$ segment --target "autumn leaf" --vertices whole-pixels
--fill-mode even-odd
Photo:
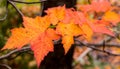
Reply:
[[[72,35],[67,35],[62,37],[62,42],[65,52],[65,54],[68,52],[72,45],[73,43],[74,45],[74,40]]]
[[[66,23],[70,23],[71,19],[72,21],[74,16],[72,9],[66,9],[65,12],[65,16],[63,20],[60,22]]]
[[[86,23],[84,23],[84,25],[83,23],[81,27],[80,27],[84,33],[86,35],[84,35],[87,40],[90,41],[91,41],[91,39],[93,35],[93,31],[91,27]]]
[[[48,37],[52,40],[58,40],[60,38],[60,34],[59,36],[54,29],[48,28],[50,29],[47,29],[46,33]]]
[[[97,12],[105,12],[111,9],[111,5],[109,1],[107,0],[93,0],[91,4],[92,6],[92,10],[96,11]]]
[[[10,37],[5,45],[2,49],[2,50],[7,49],[12,49],[19,48],[19,49],[30,42],[31,38],[30,35],[31,34],[27,32],[26,29],[22,28],[16,28],[11,30],[12,34],[11,32],[11,37]],[[25,40],[25,41],[24,42],[24,40]]]
[[[70,9],[66,9],[66,13],[64,19],[60,22],[66,23],[70,23],[72,19],[72,22],[73,20],[75,24],[77,24],[81,25],[83,25],[81,24],[86,22],[86,16],[84,15],[85,14],[79,11],[75,11],[75,9],[71,8]]]
[[[75,36],[83,34],[82,30],[79,28],[80,27],[75,24],[71,22],[72,23],[66,23],[68,24],[64,23],[60,23],[62,22],[58,23],[58,27],[57,25],[56,30],[58,33],[58,34],[62,35],[62,40],[63,46],[65,50],[65,55],[67,53],[73,43],[74,43],[73,36]]]
[[[108,28],[107,27],[104,23],[98,23],[89,21],[87,24],[92,28],[93,32],[101,33],[106,34],[111,36],[115,36],[113,32]],[[97,20],[97,22],[98,22],[98,21]]]
[[[37,64],[38,68],[39,67],[41,62],[48,53],[53,51],[54,47],[53,49],[53,44],[52,40],[48,37],[47,36],[44,32],[42,35],[41,33],[41,36],[35,40],[36,41],[31,42],[31,48],[34,53],[34,56],[36,60]]]
[[[56,35],[54,30],[52,29],[48,29],[50,25],[49,18],[46,16],[42,17],[31,18],[27,17],[23,17],[24,23],[23,21],[24,27],[25,28],[17,28],[12,30],[12,34],[10,38],[8,40],[6,44],[2,50],[7,49],[12,49],[19,48],[19,49],[25,45],[28,44],[32,45],[31,46],[32,51],[33,49],[35,56],[36,61],[37,59],[37,65],[39,66],[40,63],[47,54],[48,52],[53,51],[53,44],[52,40],[58,39],[60,37]],[[47,28],[49,32],[46,32]],[[50,33],[51,31],[51,35]]]
[[[49,15],[50,21],[53,25],[56,25],[59,21],[63,19],[65,15],[65,6],[60,7],[62,6],[60,6],[58,7],[49,8],[49,9],[45,11],[47,14],[48,17]]]
[[[48,16],[43,16],[45,17],[37,17],[33,19],[34,18],[24,17],[23,18],[24,22],[23,23],[24,27],[28,30],[27,31],[31,33],[33,38],[37,37],[38,36],[46,30],[50,25],[50,21]]]
[[[109,12],[105,12],[105,13],[102,18],[103,18],[103,20],[110,22],[114,25],[117,25],[118,22],[120,22],[120,15],[112,11],[107,11]]]
[[[54,47],[53,49],[53,44],[52,40],[56,40],[60,38],[60,36],[56,34],[55,30],[49,28],[49,30],[48,28],[45,32],[40,35],[40,37],[39,37],[34,41],[31,42],[31,48],[34,53],[35,58],[36,58],[37,65],[39,68],[39,66],[41,62],[48,53],[53,51]]]
[[[107,0],[92,0],[91,3],[92,4],[82,5],[78,5],[78,9],[81,10],[86,13],[87,12],[93,11],[98,12],[105,12],[111,9],[111,5],[109,1]],[[86,8],[87,8],[87,9],[86,10]]]

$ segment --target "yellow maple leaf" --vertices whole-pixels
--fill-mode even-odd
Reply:
[[[119,14],[116,13],[112,11],[109,11],[105,13],[103,17],[103,20],[111,22],[114,26],[115,25],[119,22],[120,22],[120,18]]]
[[[65,15],[65,6],[60,7],[62,6],[60,6],[58,7],[49,8],[46,12],[47,14],[50,18],[51,23],[54,25],[56,25],[61,19],[62,21]]]
[[[80,27],[84,33],[85,34],[85,38],[89,41],[90,41],[93,34],[93,30],[92,29],[87,23],[83,23],[81,27],[80,25]]]
[[[82,30],[79,28],[80,27],[75,24],[71,22],[72,23],[66,23],[68,24],[64,23],[61,22],[57,24],[59,25],[56,27],[56,31],[61,35],[62,35],[62,42],[64,46],[63,46],[65,50],[65,54],[66,54],[71,46],[74,42],[73,37],[79,35],[83,34]]]

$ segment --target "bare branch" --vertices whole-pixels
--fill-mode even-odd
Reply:
[[[26,46],[28,47],[24,47],[20,49],[18,49],[12,50],[12,51],[2,56],[0,56],[0,60],[7,58],[13,54],[23,52],[30,51],[31,50],[30,46]],[[57,40],[52,42],[55,44],[60,44],[61,43],[61,39]]]
[[[7,0],[16,10],[22,17],[23,15],[23,14],[16,6],[11,0]]]
[[[101,52],[107,53],[109,55],[116,56],[120,56],[120,54],[115,54],[111,52],[104,50],[104,51],[95,47],[91,46],[86,46],[93,49],[94,50]]]
[[[8,1],[6,7],[6,12],[5,16],[1,19],[0,20],[1,21],[3,21],[7,18],[8,14]]]
[[[3,59],[7,58],[13,54],[18,52],[22,52],[25,51],[23,52],[31,50],[29,45],[28,47],[24,47],[20,49],[16,49],[6,54],[7,55],[0,56],[0,60]]]
[[[26,2],[20,1],[10,0],[13,2],[26,4],[32,4],[41,3],[45,1],[47,0],[42,0],[39,2]]]
[[[84,64],[84,59],[83,58],[91,51],[93,50],[91,48],[87,48],[84,52],[80,54],[81,55],[77,58],[77,62],[78,61],[83,64]]]
[[[7,11],[4,17],[0,19],[0,21],[4,21],[7,17],[8,16],[8,12]]]
[[[115,44],[111,43],[107,43],[106,42],[105,47],[116,47],[120,48],[120,44],[117,44],[113,43]],[[93,43],[85,43],[85,45],[90,46],[102,47],[104,44],[102,43],[97,44]],[[81,41],[80,43],[75,44],[75,45],[79,45],[82,46],[83,45]]]
[[[96,47],[102,47],[103,45],[103,43],[97,44],[88,44],[90,43],[86,44],[88,43],[83,43],[79,41],[79,44],[75,44],[78,46],[85,46],[94,50],[106,53],[113,56],[120,56],[120,54],[115,54],[111,52],[104,50],[102,50]],[[120,47],[120,45],[118,44],[105,44],[105,46],[114,47]]]
[[[11,67],[6,64],[0,64],[0,66],[4,67],[8,69],[13,69]]]
[[[43,12],[44,6],[44,2],[41,3],[40,15],[41,17]]]

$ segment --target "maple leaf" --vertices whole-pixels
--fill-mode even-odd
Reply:
[[[58,40],[60,38],[60,34],[59,36],[54,29],[48,28],[50,29],[47,29],[46,33],[48,37],[52,40]]]
[[[91,4],[85,5],[78,5],[79,8],[77,9],[79,9],[86,13],[87,12],[93,11],[98,12],[105,12],[111,9],[111,5],[109,1],[107,0],[92,0]],[[86,8],[87,8],[87,9],[86,10]]]
[[[88,21],[87,24],[92,28],[93,32],[95,32],[107,34],[111,36],[115,36],[113,32],[109,29],[107,27],[104,23],[95,23],[97,22],[99,22],[95,20],[95,22],[94,21],[92,22],[93,21]]]
[[[38,68],[41,62],[48,53],[53,51],[54,47],[53,49],[53,44],[52,40],[48,37],[47,36],[44,32],[42,35],[41,33],[41,36],[35,40],[36,41],[31,42],[31,48],[34,53],[34,56],[36,60],[37,64]]]
[[[11,30],[12,34],[10,38],[8,40],[4,47],[3,46],[2,50],[7,49],[12,49],[19,48],[19,49],[30,42],[31,38],[30,37],[30,33],[27,32],[26,29],[22,28],[16,28]],[[25,41],[24,42],[24,40],[25,40]]]
[[[66,13],[64,19],[60,22],[66,23],[70,23],[71,21],[72,19],[76,25],[77,24],[81,25],[81,24],[86,22],[86,15],[85,17],[84,13],[77,11],[76,11],[72,8],[68,9],[66,9]]]
[[[104,20],[110,22],[114,25],[117,25],[118,22],[120,22],[120,18],[119,14],[116,13],[112,11],[108,11],[107,13],[106,11],[102,18]]]
[[[60,38],[60,36],[55,33],[55,30],[48,28],[50,29],[48,29],[43,33],[39,36],[41,37],[39,37],[34,41],[31,42],[31,49],[33,50],[35,58],[36,58],[37,65],[39,68],[39,66],[41,62],[48,53],[53,51],[54,47],[53,49],[53,44],[52,40],[56,40]]]
[[[33,19],[34,18],[24,17],[23,16],[24,23],[23,21],[24,27],[25,28],[17,28],[12,30],[12,34],[10,38],[8,40],[6,44],[3,48],[2,50],[7,49],[11,49],[20,48],[27,44],[30,44],[31,46],[31,48],[34,52],[36,61],[38,66],[39,66],[40,62],[41,62],[48,52],[53,51],[53,45],[52,40],[54,40],[60,37],[56,35],[54,30],[50,29],[49,30],[48,28],[49,28],[50,24],[49,19],[46,15],[45,17],[37,17]],[[51,31],[46,33],[47,28],[48,29],[48,31],[49,31]],[[50,36],[47,36],[47,34],[48,34]],[[39,51],[39,55],[38,53]],[[51,33],[50,35],[50,33],[51,32]]]
[[[74,42],[73,35],[67,35],[62,37],[62,42],[65,52],[65,54],[68,52],[72,44],[74,44]]]
[[[65,9],[66,11],[65,6],[60,7],[62,6],[60,6],[58,7],[50,8],[44,12],[48,13],[47,14],[48,17],[49,15],[50,21],[53,25],[56,25],[59,21],[63,19],[65,15]]]
[[[91,38],[93,34],[93,31],[91,27],[86,23],[84,23],[84,25],[83,23],[81,27],[80,25],[80,27],[84,33],[85,34],[85,38],[89,41],[91,41]]]
[[[67,53],[73,43],[74,43],[73,36],[75,36],[83,34],[82,30],[78,27],[80,26],[78,26],[72,22],[70,23],[66,23],[68,24],[64,23],[60,22],[60,24],[59,22],[56,28],[57,33],[61,35],[62,35],[62,40],[63,46],[65,50],[65,55]]]
[[[36,38],[37,37],[47,29],[50,25],[50,21],[48,16],[40,17],[37,16],[37,17],[33,19],[34,18],[24,17],[23,18],[24,22],[23,23],[24,27],[28,30],[27,31],[31,33],[33,35],[30,37]]]
[[[70,23],[71,20],[73,20],[74,14],[73,15],[73,10],[71,9],[66,9],[65,12],[65,16],[63,20],[60,22],[66,23]]]
[[[107,0],[93,0],[91,4],[92,5],[92,9],[97,12],[105,12],[109,10],[110,10],[111,6],[110,2]]]

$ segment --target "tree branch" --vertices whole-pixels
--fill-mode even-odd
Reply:
[[[8,1],[6,4],[6,13],[4,17],[0,19],[0,21],[3,21],[7,18],[8,14]]]
[[[8,69],[13,69],[11,67],[6,64],[0,64],[0,66],[4,67]]]
[[[22,17],[23,15],[23,14],[16,6],[11,0],[7,0],[16,10]]]
[[[42,0],[39,2],[25,2],[21,1],[11,0],[13,2],[26,4],[32,4],[41,3],[45,1],[47,0]]]
[[[89,44],[89,43],[83,43],[79,41],[77,42],[78,44],[74,44],[78,46],[85,46],[94,50],[106,53],[113,56],[120,56],[120,54],[114,54],[114,53],[105,50],[102,50],[96,47],[102,47],[103,46],[103,43],[100,43],[100,44]],[[107,46],[107,47],[117,47],[120,48],[120,44],[105,44],[105,46]],[[79,43],[78,43],[79,42]]]
[[[31,50],[30,46],[26,46],[28,47],[24,47],[20,49],[15,49],[8,53],[2,56],[0,56],[0,60],[7,58],[13,54],[20,52],[22,52],[31,51]],[[56,44],[60,44],[61,43],[61,39],[53,41],[55,45]]]
[[[29,45],[28,47],[24,47],[20,49],[17,49],[13,50],[5,55],[1,56],[0,55],[0,60],[3,59],[7,58],[13,54],[19,52],[23,52],[31,50]]]
[[[74,43],[76,44],[74,45],[81,46],[85,46],[94,50],[95,50],[106,53],[110,55],[116,56],[120,56],[120,54],[115,54],[105,50],[101,50],[101,49],[95,47],[102,47],[103,45],[103,43],[102,42],[98,44],[90,43],[83,43],[79,41],[78,41]],[[32,51],[31,50],[29,45],[28,47],[24,47],[20,49],[17,49],[13,50],[5,55],[1,56],[0,55],[0,60],[7,58],[13,54],[20,52]],[[107,43],[106,45],[105,43],[105,46],[110,47],[116,47],[120,48],[120,44],[111,44]],[[54,41],[54,44],[58,44],[61,43],[61,39]]]

